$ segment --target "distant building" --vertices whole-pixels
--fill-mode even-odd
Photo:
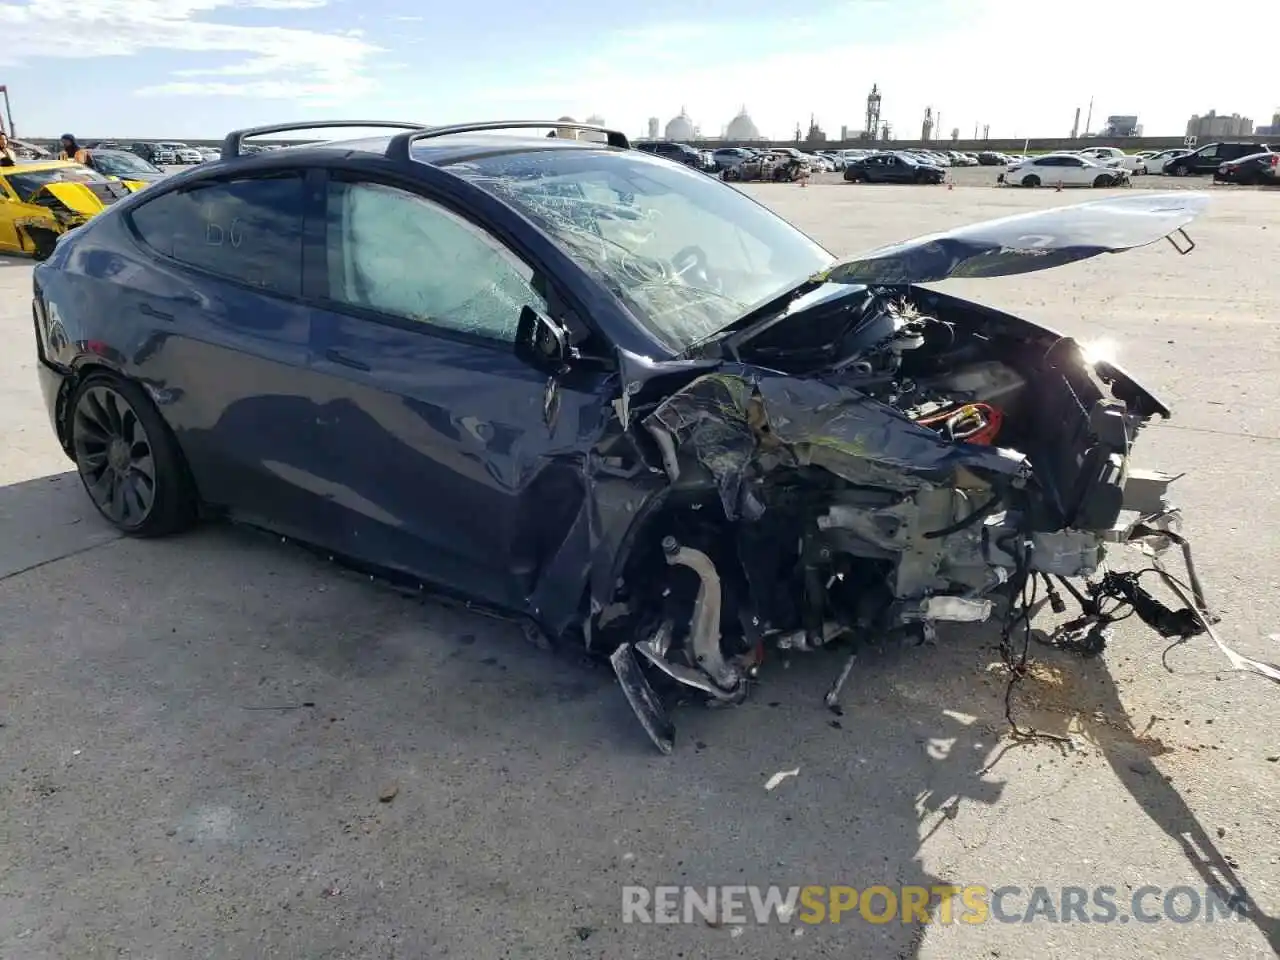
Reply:
[[[805,139],[807,143],[814,144],[821,143],[825,143],[827,139],[825,131],[817,124],[815,116],[811,114],[809,129]]]
[[[578,139],[578,132],[575,128],[557,127],[554,132],[556,137],[562,139]],[[576,122],[572,116],[565,115],[558,118],[560,122],[574,123]]]
[[[725,131],[725,139],[731,141],[756,141],[765,139],[748,113],[744,104],[738,115],[730,121]]]
[[[596,131],[578,131],[578,135],[577,139],[595,142],[607,142],[607,135]],[[600,126],[605,126],[605,119],[596,113],[587,117],[585,123]]]
[[[1193,115],[1187,125],[1186,136],[1196,138],[1199,143],[1227,137],[1248,136],[1253,135],[1253,125],[1251,119],[1237,114],[1219,116],[1212,110],[1206,115]]]
[[[687,114],[686,109],[682,106],[680,114],[668,121],[665,128],[665,139],[669,141],[685,141],[697,139],[697,129],[692,120]]]
[[[1270,136],[1280,136],[1280,108],[1273,115],[1270,125],[1266,125],[1258,126],[1255,130],[1255,135]]]
[[[648,120],[648,128],[647,135],[649,140],[655,140],[659,139],[660,121],[658,117],[650,117]]]
[[[1142,136],[1142,128],[1136,115],[1114,115],[1108,117],[1100,136],[1112,138]]]

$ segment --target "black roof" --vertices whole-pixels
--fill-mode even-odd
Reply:
[[[223,139],[222,163],[263,163],[283,157],[292,162],[310,157],[319,162],[333,158],[335,153],[345,157],[380,158],[399,163],[412,159],[438,166],[484,155],[552,150],[591,150],[630,149],[630,141],[622,132],[591,124],[581,124],[571,121],[486,121],[456,125],[428,126],[420,123],[379,120],[328,120],[278,124],[232,131]],[[245,161],[245,138],[303,130],[359,127],[388,128],[400,131],[394,135],[312,143],[256,154],[251,161]],[[585,131],[605,137],[605,143],[542,135],[496,135],[496,131],[543,129]]]
[[[440,167],[498,154],[527,153],[552,151],[615,152],[621,150],[606,143],[556,138],[484,134],[458,134],[414,142],[409,145],[409,156],[415,161]],[[394,137],[376,136],[365,138],[300,144],[269,151],[241,153],[237,156],[207,163],[196,169],[225,169],[228,165],[247,168],[262,168],[301,163],[323,164],[341,158],[371,161],[395,162],[388,156]]]

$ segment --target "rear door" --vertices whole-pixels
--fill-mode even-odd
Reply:
[[[311,291],[325,306],[314,314],[311,366],[326,379],[319,442],[325,456],[325,476],[345,512],[344,549],[506,607],[523,608],[536,572],[553,555],[577,515],[584,495],[577,438],[600,429],[607,407],[598,397],[602,376],[555,383],[516,358],[513,347],[522,306],[547,312],[548,280],[485,230],[427,197],[356,175],[335,174],[328,186],[323,288]]]
[[[101,275],[102,307],[128,325],[131,372],[151,385],[186,454],[203,498],[248,519],[311,540],[326,542],[327,502],[314,480],[316,410],[307,369],[311,311],[301,302],[303,234],[311,194],[300,170],[198,182],[190,188],[164,193],[130,211],[124,229],[132,232],[138,251],[133,263],[123,257],[99,257],[86,267]]]
[[[885,157],[880,155],[866,157],[862,164],[864,178],[869,182],[882,182],[885,178]]]
[[[5,177],[0,174],[0,250],[11,252],[21,249],[15,224],[19,210],[18,198],[9,187]]]

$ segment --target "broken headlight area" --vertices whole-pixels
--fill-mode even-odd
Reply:
[[[1099,634],[1120,602],[1165,634],[1202,632],[1206,607],[1190,567],[1198,611],[1161,611],[1139,582],[1100,575],[1108,546],[1135,543],[1156,557],[1174,543],[1186,548],[1167,494],[1172,477],[1131,466],[1129,452],[1141,426],[1164,407],[1114,367],[1090,363],[1077,342],[969,303],[911,288],[869,289],[851,320],[845,309],[840,332],[780,330],[772,348],[762,343],[635,412],[640,431],[667,483],[661,509],[650,513],[633,543],[615,600],[625,634],[612,659],[626,695],[657,745],[670,750],[672,726],[646,676],[659,676],[716,704],[743,700],[768,647],[808,652],[841,638],[932,637],[939,622],[1015,621],[1027,601],[1027,585],[1045,584],[1055,608],[1065,607],[1058,584],[1082,604],[1076,629]],[[834,706],[847,666],[827,699]]]
[[[47,191],[41,191],[30,200],[32,204],[46,208],[52,215],[54,223],[44,220],[31,222],[33,226],[49,228],[56,225],[64,229],[68,229],[85,224],[89,218],[86,214],[74,210],[58,197]]]

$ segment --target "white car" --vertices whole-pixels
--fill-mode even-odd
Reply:
[[[1150,174],[1162,174],[1167,163],[1179,157],[1189,154],[1190,150],[1186,148],[1173,148],[1156,153],[1146,158],[1145,163]]]
[[[1104,165],[1090,158],[1075,154],[1059,153],[1015,161],[998,177],[998,182],[1024,187],[1057,186],[1108,187],[1128,184],[1130,172],[1122,167]]]
[[[1098,146],[1079,151],[1079,155],[1093,160],[1107,166],[1119,166],[1133,174],[1145,174],[1149,169],[1143,157],[1128,154],[1116,147]]]
[[[180,164],[197,164],[202,162],[203,158],[197,150],[181,142],[158,142],[156,146],[158,150],[165,150],[171,152],[174,157],[174,162]]]

